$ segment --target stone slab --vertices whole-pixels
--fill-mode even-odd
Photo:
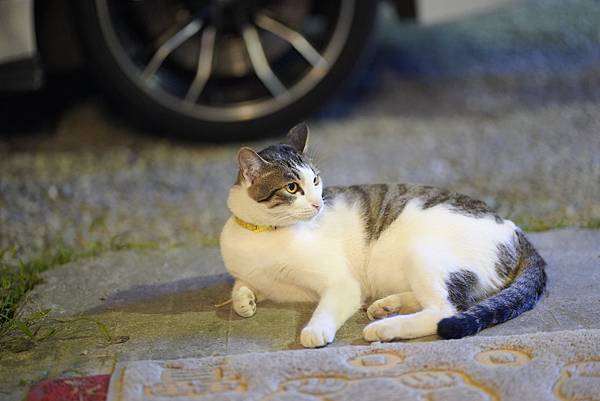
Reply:
[[[238,318],[231,310],[230,305],[215,309],[214,305],[228,299],[232,280],[226,273],[218,249],[192,248],[181,248],[163,252],[149,252],[145,253],[125,252],[108,255],[93,260],[63,266],[45,274],[45,282],[32,291],[30,306],[41,305],[52,308],[52,313],[62,317],[83,314],[102,315],[111,320],[119,321],[124,334],[136,328],[126,322],[130,318],[140,327],[151,324],[156,337],[160,337],[162,326],[169,333],[189,318],[188,327],[199,329],[194,322],[227,326],[228,350],[250,348],[255,351],[294,347],[301,328],[310,316],[312,306],[304,305],[280,305],[270,302],[260,304],[256,315],[249,319]],[[547,272],[549,277],[548,294],[533,311],[514,320],[485,331],[481,335],[503,335],[567,329],[600,328],[600,293],[597,288],[600,277],[600,231],[577,229],[562,229],[543,233],[530,233],[530,237],[548,264]],[[358,327],[367,323],[364,314],[359,312],[347,325],[338,336],[352,343],[360,340]],[[187,335],[194,336],[194,331],[186,331]]]

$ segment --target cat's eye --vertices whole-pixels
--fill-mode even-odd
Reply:
[[[299,188],[298,184],[297,184],[293,182],[288,184],[287,184],[285,188],[289,193],[293,194],[297,192]]]
[[[320,180],[319,176],[315,176],[315,179],[314,177],[313,182],[315,186],[319,185],[320,181]]]

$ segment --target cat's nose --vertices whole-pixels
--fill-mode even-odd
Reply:
[[[319,210],[321,207],[322,206],[321,203],[311,203],[312,206],[317,210]]]

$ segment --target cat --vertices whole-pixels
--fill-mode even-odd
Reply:
[[[521,230],[512,222],[498,216],[482,202],[463,195],[428,186],[405,184],[356,185],[345,187],[324,187],[318,170],[306,154],[309,132],[306,123],[290,129],[285,143],[269,146],[258,153],[246,146],[238,152],[239,171],[237,180],[230,190],[227,203],[233,216],[225,224],[220,239],[221,251],[226,268],[235,279],[232,293],[233,309],[241,317],[252,317],[256,311],[256,303],[265,299],[281,302],[315,302],[317,306],[310,320],[301,332],[300,341],[304,347],[321,347],[333,342],[337,329],[368,300],[376,299],[367,309],[368,318],[375,321],[364,327],[363,336],[369,342],[408,339],[437,334],[443,338],[453,339],[475,334],[487,327],[509,320],[534,307],[544,291],[546,282],[545,263]]]

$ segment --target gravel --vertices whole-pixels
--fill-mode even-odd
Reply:
[[[448,187],[481,198],[498,209],[501,214],[533,228],[573,225],[598,226],[600,219],[600,12],[595,1],[535,1],[521,2],[491,14],[431,27],[393,24],[383,18],[371,62],[350,88],[340,94],[312,122],[312,148],[326,184],[409,181]],[[260,148],[270,141],[216,145],[180,143],[146,135],[106,112],[102,99],[93,93],[75,99],[51,115],[52,123],[35,125],[36,110],[25,110],[34,125],[22,133],[8,122],[1,130],[10,135],[0,136],[0,249],[16,244],[25,257],[62,243],[83,249],[95,241],[153,242],[167,247],[184,243],[215,247],[221,226],[229,214],[225,205],[227,190],[236,177],[235,154],[240,145]]]

